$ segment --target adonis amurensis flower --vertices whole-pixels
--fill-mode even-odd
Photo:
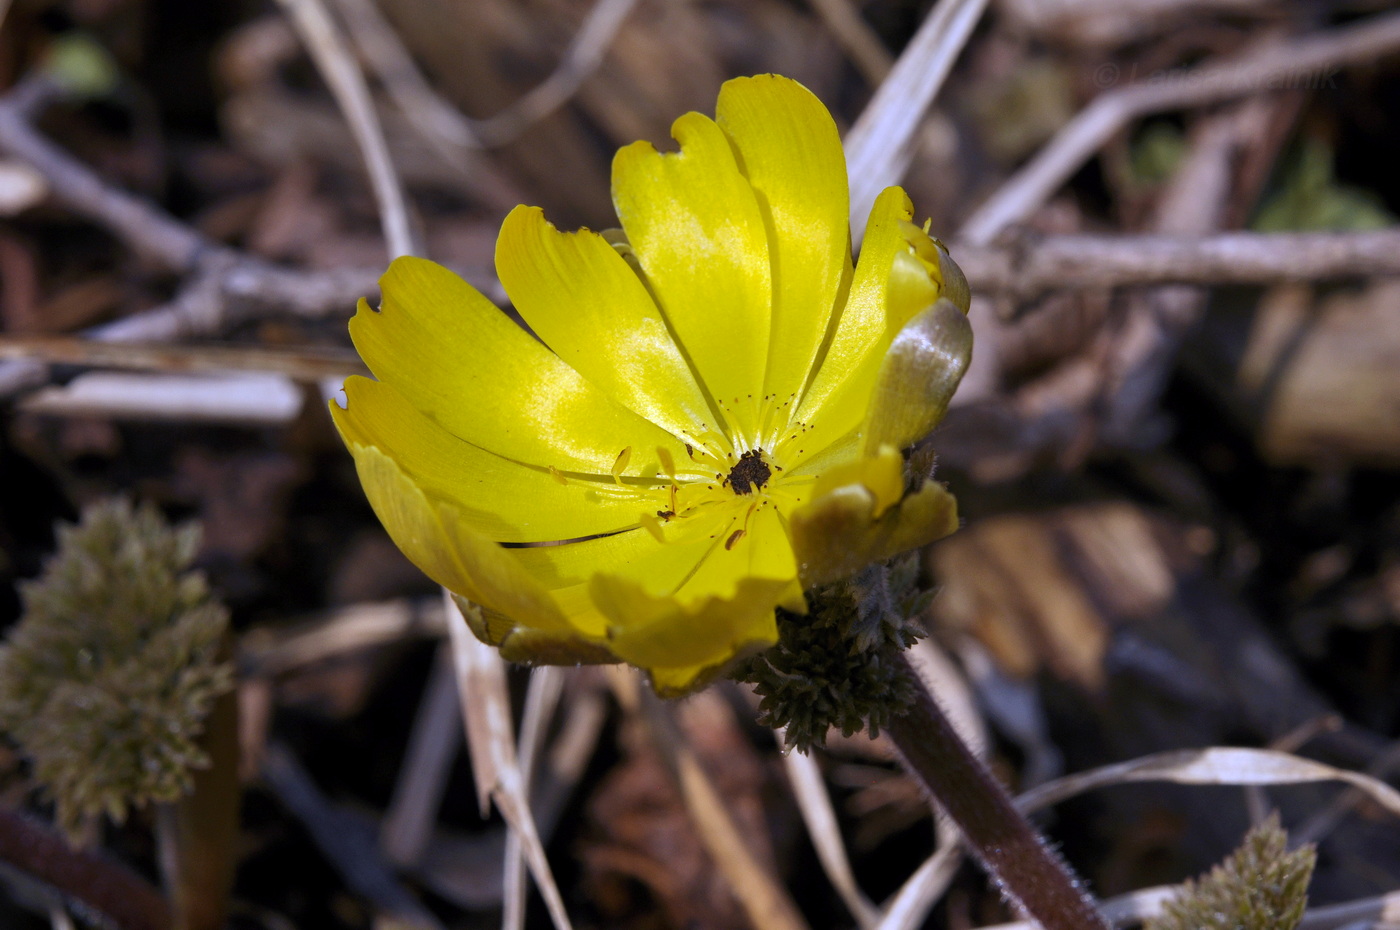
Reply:
[[[495,251],[498,275],[530,334],[454,274],[428,261],[401,257],[384,274],[380,309],[362,302],[350,328],[356,347],[378,380],[351,377],[332,415],[353,456],[369,500],[394,541],[429,576],[459,596],[474,632],[512,661],[550,663],[625,661],[648,671],[659,693],[680,694],[778,638],[775,609],[803,614],[807,591],[954,530],[956,503],[941,485],[907,469],[903,453],[938,422],[970,356],[966,283],[939,243],[912,221],[912,205],[900,188],[886,189],[873,207],[859,261],[852,265],[846,166],[834,121],[813,94],[787,78],[763,75],[729,81],[720,91],[716,118],[687,113],[672,126],[680,151],[663,154],[642,141],[620,150],[613,163],[613,196],[622,230],[560,232],[535,207],[517,207],[504,221]]]

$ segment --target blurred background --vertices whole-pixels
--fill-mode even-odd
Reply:
[[[1163,750],[1219,745],[1272,746],[1386,777],[1400,756],[1400,282],[1400,34],[1400,11],[1382,0],[939,0],[966,24],[919,32],[936,8],[915,0],[0,0],[0,625],[19,620],[19,588],[55,549],[54,526],[98,498],[121,492],[204,528],[196,565],[232,613],[244,784],[232,926],[252,928],[497,927],[506,833],[499,817],[480,815],[442,649],[442,611],[433,586],[399,555],[370,512],[323,403],[358,366],[344,324],[387,262],[382,206],[364,166],[352,98],[323,79],[327,53],[362,76],[406,195],[405,230],[418,249],[504,302],[491,265],[496,229],[511,205],[535,203],[560,227],[616,225],[608,193],[612,151],[638,138],[669,146],[669,122],[688,109],[711,113],[720,83],[732,76],[775,71],[801,80],[827,104],[844,132],[862,120],[859,166],[880,183],[901,183],[966,270],[974,291],[975,365],[934,443],[967,525],[924,555],[937,596],[926,621],[957,705],[985,732],[989,761],[1013,788]],[[575,674],[543,740],[535,808],[567,909],[578,927],[720,928],[752,926],[634,711],[600,672]],[[837,816],[825,840],[810,839],[783,758],[737,687],[724,685],[679,705],[680,726],[767,870],[812,928],[875,926],[834,892],[813,842],[844,846],[866,898],[884,901],[935,848],[929,808],[880,740],[834,738],[815,758]],[[1277,805],[1295,838],[1320,842],[1314,904],[1372,899],[1400,888],[1394,815],[1329,783],[1246,794],[1236,787],[1140,784],[1089,793],[1052,809],[1040,823],[1101,897],[1183,880],[1221,859],[1261,809]],[[911,926],[967,928],[1013,919],[973,866],[951,873]],[[152,815],[143,809],[99,837],[112,856],[155,878]],[[0,746],[2,803],[46,813],[22,750]],[[49,912],[15,879],[0,907],[4,927],[50,927]],[[941,46],[953,68],[931,104],[918,86]],[[537,897],[527,926],[551,925]],[[528,676],[510,678],[518,707]]]

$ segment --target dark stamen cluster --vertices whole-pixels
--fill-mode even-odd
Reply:
[[[763,459],[761,448],[742,453],[739,461],[729,473],[727,481],[736,494],[749,494],[756,488],[763,488],[772,474],[770,467]]]

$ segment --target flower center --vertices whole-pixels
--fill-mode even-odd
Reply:
[[[743,495],[750,494],[755,488],[760,489],[765,487],[772,473],[770,466],[764,461],[761,448],[743,452],[738,462],[730,471],[728,477],[728,484],[735,493]]]

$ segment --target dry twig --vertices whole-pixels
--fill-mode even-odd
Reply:
[[[375,291],[378,272],[356,268],[311,272],[282,268],[217,244],[147,202],[107,184],[96,173],[37,132],[29,121],[57,92],[43,80],[32,79],[22,83],[0,100],[0,151],[30,165],[44,177],[55,201],[113,233],[137,254],[168,271],[189,277],[189,282],[172,302],[88,331],[89,338],[115,342],[160,342],[213,333],[272,309],[312,317],[346,311],[359,296]],[[31,359],[0,364],[0,398],[45,381],[45,366]]]
[[[125,342],[120,344],[83,338],[46,336],[0,336],[0,360],[30,360],[44,363],[153,372],[201,373],[214,372],[265,372],[279,374],[301,381],[314,383],[326,378],[342,378],[351,374],[369,374],[359,356],[350,351],[308,348],[286,350],[247,346],[172,345],[155,342]]]
[[[1161,284],[1260,284],[1400,274],[1400,228],[1354,233],[1229,233],[1200,236],[1164,235],[1029,235],[995,246],[954,245],[955,257],[974,289],[981,294],[995,293],[1019,302],[1051,291]]]
[[[599,0],[589,13],[552,74],[500,113],[480,121],[463,115],[432,88],[389,23],[370,0],[339,0],[346,24],[369,65],[374,68],[387,93],[428,142],[448,158],[459,157],[460,152],[504,146],[571,99],[597,69],[638,0]]]
[[[475,638],[452,595],[444,589],[443,599],[457,676],[459,696],[479,802],[484,812],[491,799],[520,840],[524,854],[556,928],[569,930],[571,923],[551,871],[529,804],[525,779],[516,753],[505,680],[505,665],[498,652]]]
[[[279,0],[305,43],[313,59],[349,123],[364,160],[378,206],[386,244],[391,258],[418,253],[410,226],[407,206],[401,182],[390,158],[388,148],[373,102],[358,65],[338,27],[320,0]]]
[[[1200,106],[1280,87],[1296,86],[1299,79],[1315,80],[1328,70],[1370,61],[1400,49],[1400,11],[1370,17],[1323,33],[1264,48],[1254,48],[1228,60],[1209,63],[1178,76],[1156,82],[1132,85],[1101,95],[1075,117],[1057,136],[976,211],[959,232],[959,239],[974,244],[986,244],[1011,225],[1025,221],[1099,149],[1132,121],[1156,112]]]

